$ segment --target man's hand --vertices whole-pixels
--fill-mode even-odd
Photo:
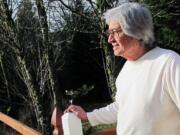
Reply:
[[[87,114],[83,108],[79,106],[74,105],[70,105],[64,112],[64,113],[71,112],[73,113],[84,122],[88,121]]]

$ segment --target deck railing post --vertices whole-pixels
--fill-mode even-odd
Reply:
[[[81,120],[74,114],[72,113],[65,113],[62,117],[62,123],[64,134],[65,135],[83,135],[82,126]]]

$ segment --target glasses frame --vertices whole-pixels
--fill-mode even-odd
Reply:
[[[120,28],[115,28],[113,29],[109,29],[105,31],[107,32],[105,32],[108,37],[111,35],[113,35],[114,37],[115,33],[122,32],[122,29]]]

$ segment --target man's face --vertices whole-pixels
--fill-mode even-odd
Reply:
[[[136,42],[135,39],[129,36],[128,36],[123,32],[119,23],[115,21],[110,21],[109,25],[109,29],[107,33],[108,35],[108,42],[112,45],[114,53],[114,55],[119,56],[121,56],[127,59],[126,56],[132,48],[134,43]]]

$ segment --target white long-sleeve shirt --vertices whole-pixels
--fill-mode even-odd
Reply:
[[[180,135],[180,56],[174,52],[169,50],[163,49],[157,47],[144,54],[142,57],[135,61],[127,61],[123,67],[117,78],[116,83],[117,91],[116,95],[115,102],[103,108],[97,109],[92,112],[87,113],[89,120],[92,126],[99,124],[108,124],[112,123],[117,122],[117,135]]]

